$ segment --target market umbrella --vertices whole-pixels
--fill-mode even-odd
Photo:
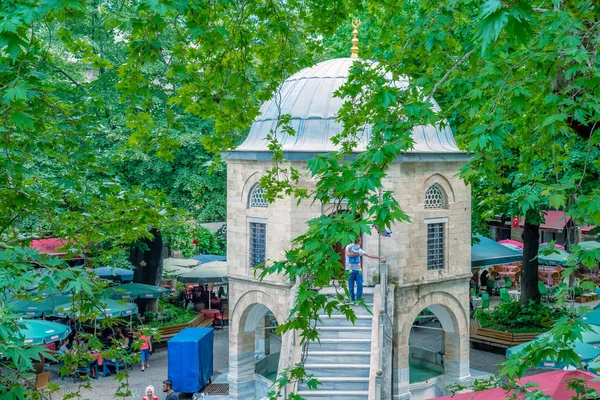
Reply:
[[[226,262],[220,261],[215,261],[206,263],[194,268],[189,272],[179,275],[177,279],[183,283],[197,283],[201,284],[214,283],[223,283],[228,282],[227,270],[227,266]]]
[[[582,332],[582,342],[592,344],[599,344],[600,342],[600,326],[595,325],[591,325],[592,331],[590,332]]]
[[[559,265],[563,266],[567,265],[567,259],[570,255],[566,251],[558,249],[554,249],[554,251],[552,254],[544,255],[538,252],[538,258],[539,264],[548,265]]]
[[[523,248],[509,243],[501,243],[502,245],[512,250],[517,251],[521,253],[523,252]]]
[[[226,256],[207,254],[200,254],[202,255],[197,255],[192,257],[192,259],[199,261],[201,263],[207,263],[215,261],[226,261],[227,257]]]
[[[164,297],[169,295],[170,291],[164,288],[156,286],[138,283],[129,283],[127,284],[120,285],[109,288],[106,292],[109,297],[115,299],[132,299],[143,298],[150,299]]]
[[[486,237],[480,235],[476,235],[480,242],[471,246],[471,267],[473,268],[512,263],[521,261],[523,257],[522,253],[508,248]]]
[[[586,250],[592,250],[600,248],[600,242],[594,241],[584,241],[577,244],[583,249]]]
[[[193,259],[191,259],[165,258],[167,259],[163,259],[163,269],[167,268],[176,267],[180,267],[191,268],[199,265],[201,263],[197,260],[192,258]]]
[[[507,240],[501,240],[496,243],[498,243],[504,245],[510,245],[521,249],[522,251],[524,244],[515,240],[505,239]]]
[[[40,317],[44,315],[51,315],[57,305],[63,304],[71,300],[71,295],[57,294],[53,294],[46,297],[33,297],[29,299],[12,299],[8,304],[12,311],[16,313],[30,315],[28,316]]]
[[[557,243],[555,243],[554,246],[555,249],[564,250],[565,250],[564,246]],[[540,243],[539,246],[540,248],[545,247],[549,244],[546,242],[542,242],[544,243]]]
[[[127,269],[121,268],[115,268],[106,266],[104,267],[94,268],[93,271],[96,275],[102,278],[110,280],[114,280],[129,281],[133,280],[134,272],[135,271]]]
[[[101,311],[95,319],[103,319],[106,317],[122,317],[137,314],[138,310],[138,306],[134,303],[124,303],[120,301],[109,299],[103,299],[102,301],[104,304]],[[70,302],[57,305],[53,314],[55,316],[64,318],[68,317],[71,318],[76,318],[80,316],[80,313],[72,309],[72,303]]]
[[[595,381],[597,376],[588,372],[577,370],[558,370],[535,375],[527,376],[517,380],[520,385],[531,382],[537,383],[537,386],[529,388],[528,391],[538,390],[553,399],[570,399],[577,396],[576,391],[568,388],[571,379],[580,379],[584,380],[586,386],[600,392],[600,382]],[[504,400],[513,395],[513,391],[508,392],[500,388],[496,388],[490,390],[475,392],[457,394],[450,396],[439,397],[435,400]],[[526,399],[525,392],[517,394],[517,399]]]
[[[581,317],[582,320],[591,325],[598,326],[600,326],[600,310],[594,311],[587,314]],[[600,305],[599,305],[594,308],[597,310]]]
[[[30,319],[17,321],[20,327],[19,332],[24,338],[24,344],[39,344],[48,343],[64,339],[70,335],[71,331],[69,326],[49,321],[41,320],[31,320]]]
[[[175,266],[170,266],[168,267],[163,267],[163,276],[168,277],[175,277],[184,273],[190,272],[191,270],[192,269],[183,267]]]
[[[571,344],[571,348],[578,354],[582,361],[591,361],[600,355],[600,349],[593,345],[582,341],[576,341]],[[540,339],[544,335],[540,335],[538,338],[532,341],[515,346],[507,349],[506,356],[508,358],[515,354],[518,354],[524,351],[527,346]],[[540,363],[536,368],[547,368],[556,369],[565,367],[562,362],[556,362],[556,360],[548,359]]]

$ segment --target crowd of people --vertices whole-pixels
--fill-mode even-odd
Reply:
[[[151,337],[140,332],[129,332],[123,329],[117,329],[113,335],[112,331],[106,334],[102,334],[98,337],[105,347],[115,344],[121,346],[128,355],[139,348],[141,360],[141,372],[150,366],[150,354],[152,351],[152,342]],[[89,377],[96,380],[98,376],[98,366],[102,365],[104,361],[115,361],[109,359],[103,360],[100,349],[94,348],[88,344],[80,334],[76,334],[61,341],[59,351],[63,357],[70,353],[82,352],[89,354]],[[111,374],[105,370],[104,376]],[[140,345],[135,345],[136,339]]]

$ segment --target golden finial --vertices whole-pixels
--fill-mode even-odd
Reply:
[[[358,32],[357,28],[358,28],[360,24],[360,20],[356,19],[352,19],[352,25],[354,29],[352,33],[353,34],[353,38],[351,41],[352,45],[351,50],[351,54],[350,58],[353,59],[357,59],[358,57],[358,44],[359,42],[357,36],[358,36]]]

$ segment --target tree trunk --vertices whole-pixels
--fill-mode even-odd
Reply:
[[[162,250],[163,244],[161,232],[153,228],[150,232],[152,235],[152,240],[144,239],[136,243],[130,250],[130,262],[135,266],[133,282],[154,285],[159,284],[162,276]],[[136,303],[138,304],[140,316],[147,311],[152,311],[156,312],[158,307],[158,301],[154,299],[139,299]]]
[[[522,236],[523,242],[523,268],[521,276],[521,305],[527,306],[532,299],[537,304],[541,301],[538,285],[538,261],[537,257],[539,249],[539,225],[530,224],[526,218]]]

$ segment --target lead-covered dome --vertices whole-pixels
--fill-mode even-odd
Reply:
[[[267,135],[276,128],[279,115],[290,114],[292,118],[291,124],[296,132],[295,136],[280,134],[279,139],[285,153],[315,153],[335,151],[339,148],[331,142],[331,138],[342,131],[342,124],[336,120],[338,112],[344,102],[342,98],[334,97],[334,93],[347,81],[350,68],[355,60],[350,58],[340,58],[322,62],[310,68],[306,68],[287,79],[273,98],[262,105],[259,116],[254,121],[247,138],[233,153],[242,156],[239,152],[244,153],[268,152]],[[450,128],[435,126],[418,126],[413,129],[414,148],[408,153],[428,153],[432,154],[449,153],[462,153],[457,147]],[[371,134],[371,126],[367,124],[361,140],[354,151],[360,152],[366,148]],[[405,86],[407,82],[394,82],[400,86]],[[439,109],[437,103],[433,102],[434,108]]]

